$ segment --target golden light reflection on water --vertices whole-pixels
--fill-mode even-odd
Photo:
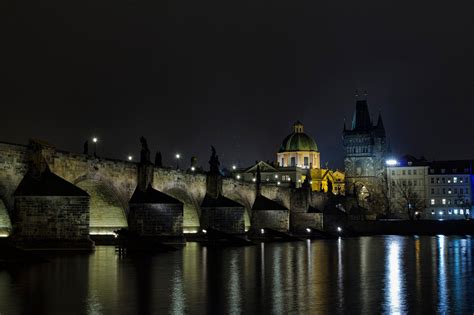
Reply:
[[[466,237],[408,237],[390,236],[264,244],[243,248],[207,248],[191,242],[182,251],[137,257],[119,257],[112,247],[98,247],[96,252],[90,255],[54,256],[52,262],[14,270],[0,270],[0,314],[38,313],[127,314],[135,313],[152,314],[172,314],[195,313],[201,314],[254,313],[303,313],[314,314],[379,313],[394,314],[431,312],[472,313],[474,300],[471,290],[474,285],[474,271],[471,239]]]

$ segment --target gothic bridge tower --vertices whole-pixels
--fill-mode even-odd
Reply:
[[[356,108],[354,113],[351,127],[348,130],[344,122],[343,137],[343,144],[345,151],[345,155],[344,164],[345,168],[346,194],[356,194],[361,202],[369,201],[371,193],[374,193],[382,183],[385,172],[385,161],[388,148],[386,138],[385,128],[380,113],[376,124],[372,123],[368,107],[367,98],[367,94],[360,98],[356,93]],[[360,204],[366,207],[368,204]]]

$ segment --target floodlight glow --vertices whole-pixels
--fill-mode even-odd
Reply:
[[[310,228],[306,228],[306,230],[309,234],[311,231],[311,229]]]
[[[397,160],[393,159],[390,159],[386,161],[386,165],[390,166],[394,166],[398,164]]]
[[[338,232],[342,232],[342,228],[338,226],[337,229]]]
[[[236,178],[239,179],[242,177],[239,175],[237,175]]]
[[[96,137],[95,137],[92,139],[94,143],[97,143],[98,142],[98,138]]]

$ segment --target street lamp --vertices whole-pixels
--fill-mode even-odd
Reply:
[[[233,165],[232,168],[234,170],[236,170],[237,166],[236,168],[236,165]]]
[[[130,161],[134,160],[133,159],[133,158],[130,154],[128,157],[129,162]]]
[[[97,145],[98,139],[97,137],[93,137],[92,140],[94,144],[94,157],[97,157]]]
[[[177,170],[179,170],[179,160],[181,156],[178,152],[175,156],[177,162],[176,167]]]

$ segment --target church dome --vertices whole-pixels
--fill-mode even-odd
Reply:
[[[301,122],[297,121],[293,126],[293,132],[284,139],[280,147],[279,152],[305,151],[313,151],[317,152],[318,148],[315,141],[311,137],[304,133],[304,127]]]

